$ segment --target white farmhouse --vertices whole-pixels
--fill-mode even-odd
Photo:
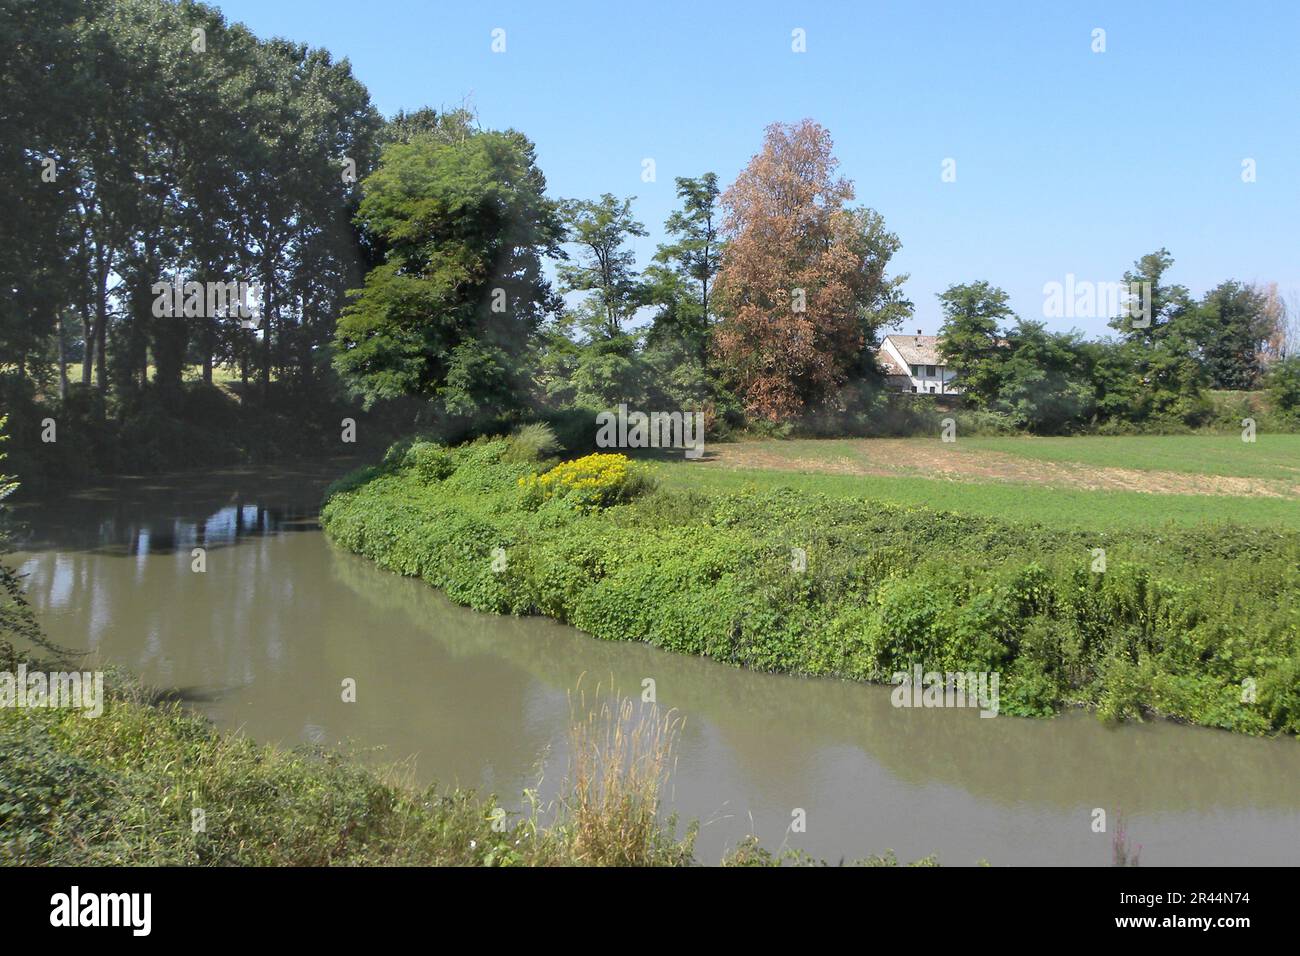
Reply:
[[[898,391],[920,393],[947,394],[960,394],[961,388],[954,384],[956,373],[947,367],[939,351],[939,337],[921,335],[919,331],[915,336],[894,334],[886,336],[877,354],[878,360],[887,373],[887,386]]]

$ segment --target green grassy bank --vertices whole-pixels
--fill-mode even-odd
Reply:
[[[488,612],[549,615],[602,639],[633,640],[761,670],[881,682],[919,662],[926,671],[997,671],[1003,712],[1036,717],[1075,703],[1093,707],[1107,720],[1155,714],[1251,734],[1298,733],[1300,723],[1300,532],[1225,524],[1190,528],[1070,529],[775,487],[730,490],[648,487],[639,466],[601,471],[548,485],[531,480],[551,463],[535,461],[527,442],[492,439],[450,450],[427,443],[395,446],[382,464],[356,473],[334,488],[322,511],[323,526],[336,542],[400,573],[421,578],[464,605]],[[806,571],[792,570],[794,548],[806,553]],[[1105,570],[1098,572],[1096,549],[1104,549]]]

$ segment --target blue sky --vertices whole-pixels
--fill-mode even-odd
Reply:
[[[831,130],[842,173],[856,182],[857,202],[879,210],[904,243],[894,271],[911,273],[906,289],[917,310],[906,331],[938,329],[937,294],[952,283],[984,278],[1006,289],[1021,316],[1043,319],[1043,285],[1072,273],[1080,280],[1116,281],[1136,257],[1164,245],[1177,259],[1171,277],[1199,294],[1226,278],[1273,282],[1300,296],[1300,56],[1300,3],[1145,2],[1139,3],[848,2],[448,3],[407,0],[216,0],[223,12],[263,37],[282,35],[346,56],[382,112],[471,102],[485,127],[520,129],[534,141],[553,196],[636,195],[635,212],[651,232],[635,246],[642,265],[648,262],[675,201],[672,177],[715,171],[727,185],[760,146],[765,125],[811,117]],[[1063,319],[1048,325],[1102,334],[1105,319]],[[792,53],[791,32],[805,30],[807,53]],[[505,29],[506,52],[491,52],[493,28]],[[956,182],[941,182],[941,163],[956,159]],[[641,181],[644,158],[656,162],[657,182]],[[1255,160],[1257,181],[1242,182],[1242,160]],[[1105,29],[1106,52],[1092,52],[1094,28]]]

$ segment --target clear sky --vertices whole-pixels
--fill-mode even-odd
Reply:
[[[263,37],[282,35],[346,56],[381,112],[472,103],[485,127],[519,129],[537,144],[539,161],[554,197],[637,196],[634,210],[651,232],[635,249],[646,265],[674,203],[673,177],[715,171],[727,185],[760,146],[765,125],[811,117],[831,130],[842,172],[856,183],[857,202],[878,209],[904,246],[894,261],[917,311],[906,331],[938,327],[936,293],[956,282],[986,279],[1006,289],[1021,316],[1043,319],[1043,285],[1072,273],[1081,281],[1117,281],[1136,257],[1165,245],[1177,260],[1170,277],[1198,294],[1227,278],[1278,282],[1285,291],[1300,291],[1300,2],[923,2],[616,2],[451,3],[405,0],[216,0],[216,6]],[[1048,326],[1102,333],[1103,319],[1057,319]],[[655,159],[657,182],[642,182],[644,158]],[[506,52],[492,53],[492,30],[505,30]],[[956,182],[941,181],[942,162],[956,160]],[[794,29],[806,31],[806,53],[792,52]],[[1095,28],[1105,29],[1105,53],[1092,52]],[[1244,159],[1255,161],[1256,182],[1242,182]]]

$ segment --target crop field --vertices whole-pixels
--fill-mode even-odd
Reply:
[[[963,438],[945,444],[936,438],[757,441],[710,446],[700,462],[669,460],[659,468],[661,480],[673,487],[717,490],[786,485],[834,496],[861,497],[1068,528],[1121,529],[1125,527],[1230,523],[1275,528],[1300,528],[1300,435],[1259,435],[1252,444],[1235,435],[1216,435],[1032,438],[1007,437]]]

